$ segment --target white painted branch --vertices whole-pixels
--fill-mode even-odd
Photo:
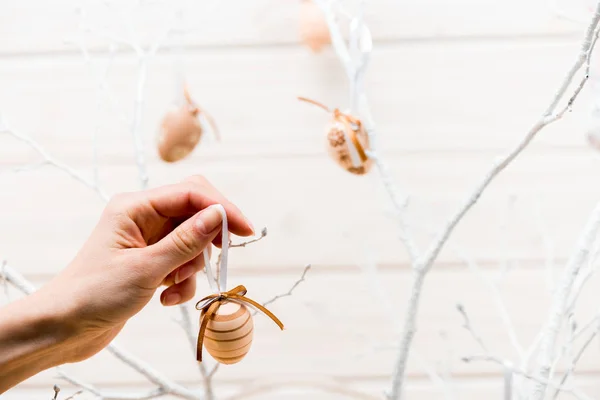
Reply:
[[[97,183],[92,180],[90,180],[77,171],[66,164],[58,160],[51,155],[33,139],[7,126],[4,120],[4,124],[0,123],[0,133],[8,135],[26,144],[43,158],[43,163],[38,165],[50,165],[64,172],[77,181],[96,192],[103,201],[108,201],[108,196],[101,187],[97,185]]]
[[[147,79],[147,56],[144,54],[140,54],[138,61],[138,74],[136,88],[136,94],[134,112],[131,130],[134,145],[136,162],[141,189],[145,189],[148,184],[149,178],[147,174],[147,168],[146,164],[143,138],[141,130],[143,108],[144,102],[144,92]]]
[[[358,99],[358,107],[362,121],[369,136],[369,148],[367,155],[374,161],[383,185],[391,201],[395,212],[400,233],[400,238],[413,262],[417,259],[418,251],[407,226],[404,215],[408,197],[399,195],[397,186],[393,182],[389,168],[378,152],[378,147],[375,122],[372,117],[363,85],[358,80],[365,74],[364,70],[359,74],[358,68],[367,62],[370,51],[363,53],[362,58],[358,60],[353,60],[339,27],[334,13],[331,7],[333,3],[323,0],[314,0],[323,12],[329,28],[332,45],[348,77],[350,86],[353,90],[353,96]],[[359,29],[356,34],[361,34]],[[355,102],[350,98],[351,103]]]
[[[196,354],[196,349],[197,343],[195,334],[192,325],[189,310],[184,303],[178,306],[182,317],[180,324],[186,335],[190,344],[192,354]],[[214,400],[214,395],[212,381],[212,376],[214,372],[209,373],[206,369],[205,363],[197,363],[200,372],[203,379],[205,400]],[[215,372],[218,365],[220,364],[215,364]]]
[[[243,242],[239,243],[229,243],[229,247],[231,248],[240,247],[245,247],[248,245],[259,241],[266,237],[268,232],[266,227],[264,227],[261,231],[259,236]],[[219,254],[219,259],[220,261],[221,254]]]
[[[549,379],[550,371],[554,357],[556,343],[562,323],[568,299],[571,293],[576,278],[579,273],[582,266],[586,261],[590,253],[590,249],[597,237],[600,226],[600,203],[598,203],[595,208],[580,238],[577,249],[568,262],[564,270],[559,284],[553,296],[553,301],[547,321],[542,331],[542,336],[537,361],[536,376],[542,380],[532,388],[531,399],[536,400],[541,400],[545,397],[547,386],[544,382]],[[597,13],[600,18],[600,5]]]
[[[587,74],[570,99],[567,106],[554,115],[557,106],[564,97],[576,74],[590,57],[593,47],[596,42],[593,38],[600,16],[600,1],[583,42],[580,53],[575,62],[564,79],[546,111],[514,148],[493,165],[473,191],[468,195],[466,200],[451,217],[440,232],[428,250],[417,262],[410,300],[407,308],[404,327],[400,342],[401,346],[396,360],[389,399],[396,400],[400,398],[404,381],[404,375],[413,336],[416,329],[416,319],[417,313],[415,309],[418,305],[424,277],[431,268],[444,245],[457,225],[477,201],[495,177],[511,163],[528,145],[543,128],[561,118],[571,106],[580,92],[587,79]]]
[[[568,393],[580,400],[592,400],[589,396],[583,393],[579,390],[568,386],[558,385],[528,373],[527,372],[513,366],[509,361],[503,360],[497,357],[485,354],[486,355],[477,355],[463,358],[463,362],[483,361],[492,362],[500,365],[505,369],[510,369],[514,374],[519,375],[529,380],[552,387],[562,392]]]
[[[571,362],[567,370],[564,374],[560,382],[561,386],[565,384],[568,378],[574,371],[577,363],[585,351],[592,342],[595,337],[596,337],[597,333],[595,330],[589,337],[575,356]],[[552,399],[557,399],[560,393],[560,389],[556,389]]]
[[[476,262],[462,250],[455,247],[454,245],[453,249],[457,256],[463,259],[471,271],[473,273],[481,279],[489,288],[500,317],[507,331],[511,344],[519,356],[523,359],[524,357],[524,352],[520,344],[513,324],[501,294],[497,286],[481,272]]]
[[[275,296],[271,299],[267,301],[261,305],[266,306],[276,301],[281,298],[291,296],[296,288],[303,282],[305,281],[306,274],[307,274],[311,267],[310,263],[309,265],[306,265],[300,278],[294,282],[294,283],[288,291],[282,294],[279,294]],[[254,315],[256,315],[257,311],[256,312],[255,310]]]
[[[462,315],[464,321],[463,326],[471,335],[475,341],[479,344],[483,351],[489,352],[483,340],[479,334],[475,330],[471,323],[470,319],[463,305],[458,303],[456,307],[458,312]]]

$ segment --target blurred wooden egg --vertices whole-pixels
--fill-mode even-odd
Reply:
[[[199,142],[203,132],[200,122],[197,117],[199,110],[191,104],[187,103],[182,106],[172,106],[167,112],[162,121],[158,141],[158,153],[161,159],[167,162],[173,162],[181,160],[190,154]]]
[[[254,327],[251,313],[245,305],[232,302],[228,302],[220,306],[217,312],[208,323],[204,338],[204,346],[214,359],[220,363],[225,364],[234,364],[242,360],[248,352],[252,344]]]
[[[595,149],[600,151],[600,126],[592,128],[591,128],[587,131],[586,136],[587,141],[589,145]]]
[[[359,152],[352,140],[348,141],[347,139],[354,135],[363,151],[369,148],[369,139],[367,134],[362,126],[358,127],[354,124],[346,125],[340,120],[343,116],[333,120],[329,125],[327,131],[327,149],[329,154],[336,162],[336,163],[349,172],[358,175],[363,175],[369,172],[373,165],[373,160],[369,158],[363,159],[359,156]],[[355,160],[358,161],[358,165],[354,165],[350,145],[355,151]],[[350,129],[354,130],[351,133]]]
[[[320,7],[311,0],[302,0],[300,7],[299,30],[301,41],[310,48],[313,52],[317,52],[321,51],[323,47],[331,43],[331,39],[329,29],[325,17]]]

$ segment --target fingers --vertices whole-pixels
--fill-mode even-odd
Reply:
[[[173,271],[167,275],[162,284],[166,286],[170,286],[179,283],[188,278],[194,274],[200,271],[205,267],[204,258],[201,253],[199,256],[177,268]],[[211,249],[213,247],[209,245],[204,251],[208,251],[209,259],[212,253]]]
[[[254,230],[251,224],[241,211],[212,186],[206,179],[200,176],[192,176],[181,183],[148,190],[147,195],[151,205],[160,214],[169,218],[191,215],[213,204],[221,204],[225,209],[227,215],[229,226],[229,230],[233,233],[240,236],[248,236],[252,234]]]
[[[178,268],[200,256],[202,252],[220,232],[221,229],[222,217],[218,207],[208,207],[182,223],[170,233],[159,241],[143,249],[151,254],[147,254],[153,261],[152,265],[154,277],[159,278],[159,282],[163,281],[168,275]]]
[[[190,300],[194,297],[196,289],[196,275],[194,275],[177,284],[171,286],[164,290],[161,294],[160,299],[162,304],[166,306],[171,306],[183,303]]]

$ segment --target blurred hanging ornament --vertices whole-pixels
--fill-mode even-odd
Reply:
[[[600,109],[596,103],[591,114],[591,121],[586,132],[586,138],[589,145],[596,149],[600,151]]]
[[[276,316],[263,306],[246,296],[247,290],[242,284],[226,292],[227,278],[227,255],[229,243],[226,212],[222,206],[218,205],[223,220],[222,233],[222,249],[219,270],[218,282],[213,276],[210,260],[207,251],[203,252],[206,273],[209,284],[214,293],[201,299],[196,305],[196,310],[201,310],[200,323],[197,346],[197,360],[202,363],[202,351],[204,346],[217,362],[224,364],[235,364],[242,360],[250,349],[253,339],[254,327],[252,315],[249,310],[250,307],[262,312],[270,318],[283,330],[284,326]]]
[[[202,115],[208,122],[217,139],[221,140],[215,123],[211,116],[199,108],[192,99],[186,87],[184,87],[183,94],[183,101],[172,104],[170,108],[162,119],[161,126],[158,138],[158,153],[161,159],[167,162],[175,162],[181,160],[189,155],[194,149],[199,142],[204,131],[203,127],[199,119]]]
[[[319,52],[327,45],[331,43],[331,39],[329,29],[325,17],[320,7],[311,0],[301,0],[299,20],[299,30],[301,41],[311,49],[315,53]]]
[[[337,109],[331,110],[321,103],[299,96],[299,100],[308,102],[322,108],[328,112],[332,113],[332,119],[327,128],[327,148],[329,155],[333,158],[336,163],[349,172],[358,175],[363,175],[369,172],[373,165],[373,160],[368,157],[365,151],[369,149],[369,140],[368,135],[361,121],[357,118],[349,114],[341,112]]]

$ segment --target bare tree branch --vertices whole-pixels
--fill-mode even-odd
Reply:
[[[539,353],[537,359],[536,376],[541,379],[533,389],[531,395],[531,399],[542,400],[546,392],[547,386],[544,382],[550,378],[550,373],[555,351],[555,346],[566,308],[568,299],[572,291],[573,285],[578,274],[582,266],[586,261],[590,253],[590,249],[597,237],[600,226],[600,203],[598,203],[595,208],[580,238],[577,249],[568,262],[565,268],[559,285],[553,296],[553,301],[547,321],[542,331]],[[600,20],[600,6],[599,4],[597,15]]]
[[[263,303],[263,307],[274,302],[281,298],[291,296],[298,285],[305,281],[305,277],[311,267],[310,263],[309,265],[306,265],[301,276],[291,287],[286,293],[280,294],[275,296],[271,299]],[[254,315],[256,315],[257,311],[256,312],[255,310]]]
[[[463,316],[464,321],[463,326],[471,335],[474,339],[487,354],[488,350],[483,341],[480,335],[476,332],[472,326],[469,318],[467,313],[462,304],[457,304],[456,307],[457,311]]]
[[[267,236],[267,229],[265,226],[261,231],[260,235],[259,236],[247,241],[240,243],[235,244],[230,242],[229,246],[230,248],[241,247],[245,247],[250,244],[260,241],[262,239]],[[219,254],[219,260],[217,261],[220,261],[220,256]]]

